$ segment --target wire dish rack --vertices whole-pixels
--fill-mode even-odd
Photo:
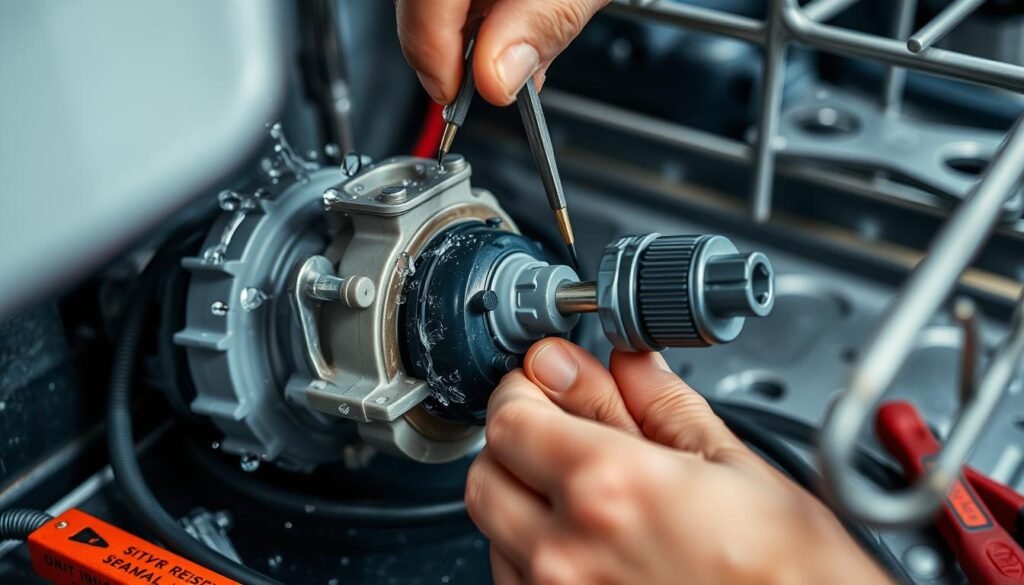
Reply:
[[[953,305],[953,317],[963,330],[961,382],[962,407],[942,449],[928,473],[909,488],[887,493],[861,479],[852,466],[859,436],[873,410],[910,355],[918,334],[954,293],[958,281],[1002,219],[1010,202],[1017,198],[1024,171],[1024,116],[1001,138],[996,134],[989,151],[979,154],[989,161],[977,180],[964,181],[955,208],[886,311],[886,315],[867,342],[844,389],[826,417],[820,438],[820,458],[827,489],[838,507],[852,517],[881,526],[901,526],[925,522],[937,510],[1004,393],[1018,373],[1024,356],[1024,294],[1019,297],[1005,336],[981,375],[974,375],[979,350],[976,309],[971,301],[960,297]],[[613,0],[608,10],[632,18],[649,19],[763,46],[765,69],[761,81],[759,120],[752,145],[650,118],[552,90],[546,92],[545,103],[563,113],[723,159],[749,162],[754,167],[749,211],[754,222],[766,222],[772,214],[772,191],[778,157],[788,146],[780,130],[787,122],[781,103],[789,47],[796,46],[879,62],[886,66],[882,92],[873,108],[880,113],[880,129],[899,123],[907,69],[1024,94],[1024,67],[933,46],[983,4],[985,0],[953,0],[918,32],[912,30],[918,0],[894,0],[894,39],[827,24],[860,0],[812,0],[801,6],[798,0],[768,0],[767,18],[760,20],[718,10],[662,0]],[[914,145],[903,145],[908,157],[913,157]],[[840,183],[843,178],[829,175],[826,180]]]

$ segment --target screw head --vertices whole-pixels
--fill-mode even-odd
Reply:
[[[408,200],[408,193],[406,188],[401,185],[390,185],[382,188],[378,197],[379,200],[388,204],[399,204]]]
[[[68,527],[68,523],[65,521],[61,521],[56,524],[56,528],[60,529],[64,529]]]

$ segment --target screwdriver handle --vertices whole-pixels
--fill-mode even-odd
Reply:
[[[540,175],[546,195],[552,210],[557,211],[566,207],[566,202],[554,154],[554,149],[542,108],[539,96],[532,79],[528,79],[517,95],[517,105],[523,122],[531,152]]]
[[[962,475],[954,481],[936,521],[938,529],[953,551],[964,573],[972,585],[999,585],[1020,584],[1024,578],[1024,551],[1005,530],[996,523],[986,505],[968,481]],[[920,478],[928,468],[931,460],[939,451],[940,445],[914,406],[906,401],[888,402],[879,408],[876,419],[876,433],[886,449],[899,461],[908,479],[913,482]]]
[[[445,106],[442,112],[443,120],[460,128],[465,121],[470,106],[476,91],[472,60],[477,34],[482,20],[478,19],[471,24],[466,36],[464,58],[464,69],[462,81],[458,92],[454,100]]]

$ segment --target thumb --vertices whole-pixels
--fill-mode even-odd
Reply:
[[[609,0],[497,0],[489,9],[479,31],[474,56],[474,74],[478,92],[488,101],[496,105],[511,104],[524,83],[549,64],[575,38],[590,19]]]
[[[704,398],[673,373],[660,353],[614,352],[611,356],[611,371],[618,385],[625,404],[646,437],[653,441],[674,448],[699,454],[713,461],[722,461],[734,454],[747,453],[747,449],[713,412]]]

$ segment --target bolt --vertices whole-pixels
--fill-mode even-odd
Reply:
[[[375,301],[376,289],[373,280],[363,276],[353,276],[345,278],[340,278],[331,274],[319,273],[314,275],[308,280],[305,289],[306,294],[317,300],[329,302],[343,302],[347,307],[360,309],[369,307]]]
[[[476,293],[470,300],[470,307],[476,312],[481,313],[494,311],[499,306],[499,299],[496,293],[492,290],[487,290]]]
[[[340,201],[340,195],[337,189],[331,188],[325,191],[322,197],[322,202],[323,206],[329,208]]]
[[[338,406],[338,410],[341,414],[346,415],[350,412],[350,406],[347,404],[342,404]]]
[[[405,187],[401,185],[390,185],[382,188],[378,197],[381,202],[389,204],[401,204],[408,200],[408,193]]]
[[[212,303],[210,309],[212,314],[216,316],[221,317],[225,316],[228,312],[229,308],[228,304],[221,301],[216,301]]]
[[[466,168],[467,162],[464,156],[460,154],[448,154],[444,159],[443,164],[445,171],[454,172],[460,171]]]
[[[68,523],[65,521],[61,521],[56,524],[56,528],[60,529],[64,529],[68,527]]]

